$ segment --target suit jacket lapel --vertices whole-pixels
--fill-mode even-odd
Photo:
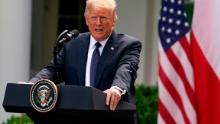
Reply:
[[[79,73],[79,77],[80,85],[83,85],[84,87],[85,83],[85,75],[86,67],[87,57],[89,46],[90,41],[90,37],[89,32],[85,37],[84,36],[82,40],[81,38],[79,52],[80,53],[79,55],[80,57],[79,62],[78,66],[79,64],[79,71],[78,69]]]
[[[97,70],[96,77],[96,82],[95,86],[99,86],[98,85],[100,82],[101,76],[102,78],[103,71],[104,71],[106,66],[106,62],[110,61],[112,56],[113,56],[114,52],[114,48],[117,47],[114,45],[116,45],[115,43],[117,39],[116,40],[116,35],[114,31],[113,31],[111,36],[109,38],[103,50],[103,53],[102,54],[98,65],[99,65]]]

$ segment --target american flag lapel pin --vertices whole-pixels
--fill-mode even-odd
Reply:
[[[113,46],[110,48],[113,52],[114,51],[114,47]]]

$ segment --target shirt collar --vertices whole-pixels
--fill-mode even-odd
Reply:
[[[91,35],[90,36],[90,48],[93,47],[95,47],[95,43],[99,41],[96,41],[94,37]],[[111,35],[110,33],[109,37],[108,37],[104,40],[98,42],[101,44],[101,47],[104,47],[106,44],[108,40]]]

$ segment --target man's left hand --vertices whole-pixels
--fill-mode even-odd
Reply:
[[[107,94],[106,99],[106,105],[109,106],[110,106],[110,110],[114,111],[116,109],[117,105],[119,102],[121,98],[121,93],[118,89],[112,88],[106,90],[103,92]]]

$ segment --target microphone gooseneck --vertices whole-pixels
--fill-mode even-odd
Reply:
[[[57,42],[59,43],[57,44],[62,44],[63,42],[67,42],[68,41],[72,38],[76,38],[79,34],[79,31],[75,29],[71,30],[73,31],[69,31],[65,32],[65,30],[62,36],[60,36],[60,37]]]

